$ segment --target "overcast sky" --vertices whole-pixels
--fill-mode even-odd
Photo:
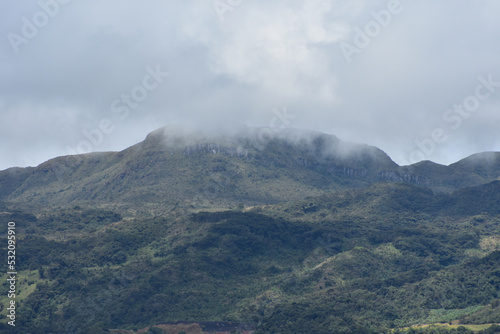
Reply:
[[[447,165],[476,152],[500,149],[500,1],[494,0],[400,0],[215,0],[149,1],[125,0],[51,0],[31,1],[3,0],[0,16],[0,170],[15,166],[34,166],[56,156],[93,151],[121,150],[144,139],[147,133],[167,124],[194,124],[210,127],[237,128],[241,123],[278,129],[284,127],[312,129],[334,134],[344,140],[366,143],[379,147],[400,165],[427,159]]]

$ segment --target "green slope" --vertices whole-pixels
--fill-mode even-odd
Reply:
[[[339,190],[365,187],[373,183],[388,182],[415,184],[444,192],[451,192],[460,188],[488,183],[499,178],[499,153],[486,153],[472,156],[448,167],[424,161],[411,166],[399,167],[382,151],[374,147],[343,142],[334,136],[313,132],[290,130],[267,140],[259,138],[258,129],[250,129],[247,133],[230,136],[204,136],[193,138],[188,134],[167,127],[158,130],[148,135],[145,141],[120,152],[97,153],[56,158],[33,168],[14,168],[0,172],[0,201],[31,209],[56,208],[71,205],[89,205],[141,211],[141,213],[160,213],[174,209],[186,210],[218,207],[227,209],[236,207],[240,204],[253,205],[277,203]]]
[[[386,329],[420,323],[447,321],[472,315],[500,296],[500,217],[496,211],[490,212],[488,202],[467,213],[456,211],[456,203],[478,192],[497,196],[497,184],[487,185],[450,195],[440,195],[416,186],[386,184],[252,209],[244,211],[203,212],[186,216],[170,214],[150,218],[124,216],[105,210],[74,208],[35,216],[20,212],[2,213],[2,221],[18,220],[19,242],[19,270],[41,272],[34,292],[22,300],[19,310],[20,328],[35,333],[57,333],[76,326],[93,334],[98,328],[142,328],[150,324],[174,321],[243,321],[257,324],[260,333],[317,333],[380,332]],[[486,322],[494,320],[496,315],[484,312],[475,317]]]
[[[497,322],[500,287],[500,190],[498,153],[477,154],[448,167],[426,162],[400,168],[379,148],[346,143],[333,136],[318,133],[284,132],[267,141],[256,140],[255,129],[244,135],[227,137],[197,137],[167,128],[149,134],[145,141],[123,151],[55,158],[35,168],[15,168],[0,172],[0,225],[15,221],[18,240],[16,262],[24,280],[20,280],[17,333],[103,333],[112,328],[140,329],[153,324],[178,321],[233,321],[257,325],[257,333],[380,333],[420,323],[446,322],[460,319],[465,323]],[[3,283],[0,294],[1,314],[5,316],[8,285]],[[12,328],[0,325],[0,332],[13,332]],[[7,253],[5,236],[2,251]]]

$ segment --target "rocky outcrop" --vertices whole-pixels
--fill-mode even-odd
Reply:
[[[382,171],[378,173],[379,180],[380,179],[392,182],[398,182],[426,186],[430,186],[429,179],[423,176],[411,174],[410,173],[394,171]]]
[[[201,153],[218,154],[229,156],[244,157],[248,157],[249,153],[247,150],[241,147],[229,147],[218,144],[212,143],[205,143],[201,144],[191,145],[184,148],[183,152],[185,156],[189,156],[195,154]]]

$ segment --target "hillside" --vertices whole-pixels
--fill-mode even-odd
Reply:
[[[247,206],[282,202],[339,190],[363,187],[379,182],[397,182],[420,185],[439,191],[450,192],[460,188],[484,184],[498,179],[500,167],[500,153],[486,153],[472,156],[447,167],[424,161],[411,166],[399,167],[382,150],[370,146],[343,142],[334,136],[313,132],[294,130],[283,131],[269,140],[259,137],[258,129],[248,129],[242,133],[231,136],[214,135],[208,136],[198,135],[175,128],[166,127],[149,134],[144,141],[121,152],[96,153],[55,158],[36,167],[8,169],[0,172],[0,201],[34,209],[75,205],[111,206],[116,208],[158,213],[174,209],[207,208],[214,207],[233,208],[241,203]]]
[[[398,167],[381,151],[372,147],[342,143],[333,136],[308,133],[294,143],[278,137],[268,141],[259,141],[257,135],[249,132],[245,136],[229,138],[218,137],[191,139],[188,134],[172,135],[166,127],[148,135],[145,141],[121,152],[100,153],[56,158],[33,168],[7,170],[0,173],[1,200],[12,203],[21,203],[25,206],[33,207],[78,204],[100,205],[113,204],[134,208],[148,206],[152,201],[165,207],[182,206],[203,206],[207,201],[219,206],[230,207],[242,202],[249,205],[254,204],[275,203],[305,195],[316,195],[324,191],[363,186],[377,179],[377,173],[383,170],[390,170]],[[156,204],[151,210],[158,209]]]
[[[465,214],[457,211],[457,199],[470,200],[477,192],[488,193],[498,202],[498,183],[458,192],[452,195],[437,195],[428,190],[410,185],[394,185],[386,184],[270,206],[258,207],[241,211],[203,212],[186,216],[124,217],[117,213],[103,210],[75,208],[38,216],[20,212],[2,213],[2,220],[16,220],[21,239],[18,246],[22,288],[34,291],[22,299],[20,315],[23,325],[34,333],[51,333],[69,326],[88,329],[88,333],[98,333],[97,328],[142,328],[148,325],[176,321],[236,321],[256,324],[258,333],[303,333],[309,328],[311,333],[343,332],[380,332],[388,328],[439,321],[449,321],[470,315],[484,308],[481,319],[487,322],[495,319],[497,313],[487,314],[486,309],[500,294],[500,216],[486,203]]]
[[[154,324],[182,324],[200,334],[201,324],[240,324],[238,329],[255,328],[255,333],[388,333],[393,329],[438,322],[497,323],[500,312],[500,185],[497,153],[477,154],[447,167],[427,162],[399,167],[382,151],[371,146],[345,143],[333,136],[293,130],[261,142],[253,129],[239,136],[206,138],[165,127],[149,135],[144,141],[123,151],[55,158],[35,168],[15,168],[0,172],[0,223],[16,222],[18,287],[17,329],[5,326],[8,284],[2,284],[0,333],[90,333],[135,333]],[[7,241],[4,236],[2,243],[5,254]]]
[[[500,154],[497,152],[484,152],[472,155],[448,166],[444,166],[427,161],[421,162],[407,167],[406,170],[417,175],[425,175],[431,185],[437,189],[441,189],[447,191],[484,184],[500,178]]]

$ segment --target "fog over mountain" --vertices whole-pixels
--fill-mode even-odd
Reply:
[[[437,193],[451,193],[462,188],[483,185],[500,179],[500,152],[487,152],[471,156],[449,166],[445,166],[426,161],[407,166],[398,166],[384,151],[372,146],[345,142],[334,136],[318,132],[293,129],[286,129],[271,136],[266,135],[266,128],[242,127],[234,135],[196,132],[192,129],[167,126],[148,134],[144,140],[120,152],[89,153],[55,158],[41,164],[35,168],[11,168],[0,172],[0,201],[36,210],[43,208],[58,208],[75,205],[113,207],[126,210],[142,210],[147,206],[151,212],[162,213],[181,208],[185,210],[204,209],[217,205],[228,210],[240,204],[248,206],[271,204],[350,189],[356,189],[382,183],[411,185],[430,189]]]
[[[0,287],[0,333],[163,334],[283,333],[296,334],[500,333],[500,43],[500,1],[412,0],[223,0],[142,1],[132,0],[3,0],[0,17],[0,221],[5,280]]]
[[[149,1],[145,3],[129,0],[95,1],[42,0],[25,2],[6,0],[0,15],[0,110],[0,170],[15,166],[35,166],[53,157],[93,151],[120,151],[142,140],[146,134],[164,125],[194,126],[214,131],[233,131],[243,124],[271,129],[304,128],[332,134],[343,140],[378,146],[401,166],[427,159],[448,165],[477,152],[500,151],[498,132],[500,88],[499,2],[494,0],[466,1],[353,0],[269,1],[186,0],[181,2]]]
[[[57,157],[34,167],[0,170],[0,224],[15,228],[16,262],[8,265],[19,273],[3,285],[4,293],[0,295],[1,312],[0,333],[126,333],[251,333],[374,334],[405,333],[399,330],[417,324],[432,324],[432,328],[406,331],[419,334],[440,333],[490,334],[499,332],[500,300],[500,152],[481,152],[447,166],[425,161],[401,167],[377,147],[346,142],[333,135],[291,128],[276,132],[264,127],[241,127],[232,134],[169,126],[150,132],[143,140],[119,152],[98,152]],[[2,241],[5,254],[13,243],[6,236]],[[11,306],[16,297],[15,310]]]

